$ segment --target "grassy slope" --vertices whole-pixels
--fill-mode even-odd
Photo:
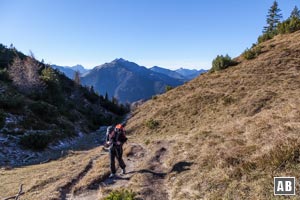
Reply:
[[[67,188],[73,182],[82,187],[82,185],[87,187],[96,179],[100,179],[109,174],[107,155],[105,158],[99,154],[101,147],[93,150],[73,152],[66,157],[59,160],[43,164],[30,166],[8,170],[0,169],[0,179],[1,183],[0,192],[0,198],[12,196],[18,193],[19,187],[20,184],[24,184],[23,191],[26,191],[25,195],[22,195],[22,199],[60,199],[61,195],[61,188]],[[84,179],[80,180],[80,174],[87,172]],[[93,169],[97,169],[97,174],[92,170],[90,171],[91,167]]]
[[[299,156],[300,106],[300,32],[287,35],[280,35],[271,40],[261,44],[263,53],[255,59],[247,61],[240,57],[236,58],[242,63],[234,67],[215,73],[207,73],[180,87],[147,102],[138,109],[128,123],[128,130],[135,135],[138,141],[148,143],[150,140],[149,149],[154,148],[156,139],[170,141],[167,147],[168,155],[163,164],[171,170],[178,161],[184,161],[191,164],[190,169],[179,172],[170,172],[166,179],[170,199],[194,199],[204,198],[213,199],[221,197],[228,199],[247,198],[252,199],[273,198],[273,176],[297,176],[300,166]],[[159,125],[157,129],[150,129],[144,124],[151,119],[158,121]]]

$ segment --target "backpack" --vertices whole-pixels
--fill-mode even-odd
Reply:
[[[110,139],[110,134],[114,131],[114,127],[113,126],[109,126],[108,128],[107,126],[106,137],[106,142],[110,141],[111,137]]]
[[[122,144],[126,142],[128,140],[125,133],[124,127],[120,124],[118,124],[115,128],[115,136],[114,134],[115,138],[115,141],[118,141],[122,143]]]

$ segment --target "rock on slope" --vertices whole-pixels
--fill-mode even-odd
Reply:
[[[237,58],[240,64],[222,71],[203,74],[190,82],[143,104],[134,113],[128,124],[128,132],[133,134],[134,139],[147,144],[150,150],[155,155],[154,149],[162,142],[166,143],[165,148],[168,155],[162,161],[162,166],[167,168],[162,188],[167,188],[169,199],[216,199],[222,197],[228,199],[264,199],[273,197],[273,176],[297,176],[300,168],[300,142],[299,138],[300,128],[300,31],[293,34],[280,35],[269,41],[260,44],[262,52],[258,57],[252,60],[246,60],[241,57]],[[143,191],[146,186],[136,183],[136,190]],[[156,159],[148,161],[145,165],[150,166]],[[150,191],[142,193],[146,198]]]

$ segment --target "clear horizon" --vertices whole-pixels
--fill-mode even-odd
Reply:
[[[94,66],[89,68],[79,63],[72,65],[61,65],[53,63],[52,65],[54,65],[62,67],[74,67],[78,65],[80,65],[84,67],[86,69],[91,69],[95,67],[97,67],[103,64],[112,62],[113,60],[110,61],[108,61],[101,64],[97,65]],[[149,68],[156,67],[162,67],[160,66],[155,65],[151,66],[145,66],[138,63],[137,62],[128,60],[124,58],[121,58],[130,62],[133,62],[143,67]],[[204,68],[197,69],[193,68],[188,68],[181,67],[177,68],[170,69],[172,70],[177,70],[182,68],[185,69],[196,70],[200,70]],[[121,59],[119,58],[115,58],[114,60],[117,59]],[[168,69],[170,68],[165,68]],[[164,68],[163,66],[162,68]]]
[[[44,59],[46,63],[64,66],[72,66],[79,64],[89,69],[118,58],[123,58],[148,68],[155,66],[171,69],[185,68],[190,69],[210,69],[212,60],[219,54],[228,54],[232,57],[236,57],[255,42],[266,24],[266,15],[274,0],[233,1],[211,0],[198,1],[194,0],[183,1],[169,0],[162,1],[154,0],[150,2],[130,0],[126,1],[117,0],[105,1],[92,0],[88,1],[80,0],[53,0],[49,1],[31,0],[24,1],[20,0],[0,0],[1,9],[0,18],[1,32],[1,43],[8,46],[12,44],[19,50],[26,54],[31,50],[39,60]],[[285,1],[278,0],[279,7],[282,11],[283,19],[287,18],[295,5],[300,6],[296,0]]]

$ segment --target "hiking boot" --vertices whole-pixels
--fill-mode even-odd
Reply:
[[[115,174],[113,173],[111,173],[109,177],[110,178],[116,177],[115,176]]]
[[[125,168],[123,169],[122,170],[122,174],[126,174],[126,172]]]

